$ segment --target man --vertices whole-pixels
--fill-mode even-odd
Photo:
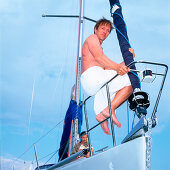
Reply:
[[[96,113],[96,118],[99,123],[110,116],[109,111],[107,98],[106,87],[100,88],[115,75],[118,74],[120,75],[109,83],[110,94],[111,98],[111,103],[112,115],[113,123],[120,128],[121,124],[117,119],[115,111],[132,93],[132,87],[129,78],[127,74],[130,70],[123,62],[119,64],[111,60],[104,54],[101,46],[103,42],[108,36],[113,28],[111,22],[104,18],[97,21],[97,22],[94,28],[94,34],[90,35],[85,41],[82,48],[82,69],[81,82],[84,89],[88,95],[95,95],[94,102],[94,109]],[[102,128],[106,134],[111,135],[108,126],[108,120],[101,124]],[[130,52],[134,54],[134,49],[129,49]]]
[[[84,130],[83,133],[82,131],[80,135],[81,141],[75,145],[71,154],[75,154],[75,153],[80,151],[81,150],[85,149],[89,149],[89,146],[87,142],[87,134]],[[86,158],[90,157],[90,152],[88,152],[87,155],[85,155]],[[92,151],[93,153],[93,149],[92,147]]]

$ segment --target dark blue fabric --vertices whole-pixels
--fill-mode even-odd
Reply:
[[[75,120],[73,119],[78,118],[79,126],[79,133],[80,133],[82,122],[82,106],[78,106],[76,102],[77,101],[71,100],[69,106],[68,110],[67,110],[64,122],[63,132],[60,144],[59,155],[59,160],[61,157],[62,156],[62,160],[66,158],[67,158],[68,154],[68,145],[70,134],[71,128],[71,124],[72,120]],[[61,155],[64,153],[62,152],[66,151],[63,156]]]
[[[114,14],[112,15],[113,19],[113,22],[115,26],[118,30],[116,30],[117,36],[119,43],[119,44],[121,51],[125,64],[126,65],[127,65],[134,61],[133,56],[131,52],[129,52],[129,48],[131,48],[129,43],[127,42],[128,38],[126,27],[125,23],[123,19],[122,10],[119,0],[109,0],[111,8],[115,4],[117,4],[120,8],[116,10]],[[136,88],[140,88],[140,84],[139,80],[134,74],[130,73],[128,73],[133,89],[134,90]],[[131,69],[136,69],[136,67],[134,66],[132,66]],[[125,38],[119,33],[121,32],[125,37]]]

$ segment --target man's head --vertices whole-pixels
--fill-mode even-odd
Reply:
[[[95,29],[98,30],[99,26],[104,25],[108,25],[110,28],[110,34],[113,29],[113,26],[111,21],[106,19],[103,17],[103,18],[97,21],[95,26],[94,27],[94,32],[95,34]]]
[[[81,140],[83,143],[87,142],[87,134],[84,130],[83,132],[81,132],[80,136]]]
[[[98,21],[97,22],[94,28],[94,34],[97,35],[97,36],[99,40],[100,44],[102,44],[102,43],[108,36],[113,28],[112,23],[108,20],[104,18],[103,18]]]

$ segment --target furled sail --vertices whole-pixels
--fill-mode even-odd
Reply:
[[[68,110],[67,110],[64,122],[64,125],[63,132],[60,144],[59,155],[59,160],[62,160],[68,157],[69,155],[69,144],[71,133],[71,129],[73,120],[76,118],[78,119],[79,125],[81,127],[82,123],[82,106],[78,106],[76,101],[75,100],[71,100],[69,106]],[[80,128],[78,128],[80,129],[82,128]]]
[[[122,8],[120,4],[119,0],[108,0],[110,1],[111,11],[110,11],[113,18],[113,23],[116,29],[117,36],[119,43],[119,44],[124,61],[126,65],[128,65],[132,62],[134,61],[133,56],[131,52],[129,52],[129,48],[131,48],[128,37],[126,27],[125,21],[124,21],[122,13]],[[137,76],[131,72],[129,73],[128,74],[134,91],[136,88],[140,88],[140,84],[139,80]],[[136,69],[134,65],[130,68],[132,69]]]

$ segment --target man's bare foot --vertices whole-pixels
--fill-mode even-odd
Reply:
[[[107,133],[105,134],[110,135],[110,131],[108,127],[108,120],[107,120],[101,124],[101,128],[103,129],[104,133]],[[101,112],[100,115],[99,113],[96,117],[96,120],[99,122],[101,122],[106,119],[102,114]]]
[[[112,118],[113,122],[116,126],[120,128],[121,126],[121,124],[117,119],[115,112],[112,111]],[[108,109],[107,108],[105,109],[103,110],[105,111],[101,112],[104,117],[106,118],[110,116]]]
[[[105,134],[110,135],[111,134],[109,129],[108,126],[108,120],[107,120],[101,124],[101,128],[103,129],[104,133],[107,133]]]

